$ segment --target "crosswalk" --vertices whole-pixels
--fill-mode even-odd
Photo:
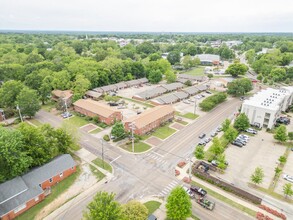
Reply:
[[[174,180],[168,184],[158,195],[160,197],[164,197],[168,195],[172,189],[179,185],[179,182],[175,180]]]
[[[155,152],[149,152],[151,153],[147,153],[145,156],[146,160],[149,160],[154,161],[162,166],[168,162],[165,160],[164,160],[163,156]]]

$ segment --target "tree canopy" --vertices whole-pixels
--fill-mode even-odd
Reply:
[[[234,124],[234,128],[235,128],[239,131],[244,131],[249,128],[250,125],[249,120],[245,113],[240,113],[242,114],[239,114],[235,120]]]
[[[244,64],[242,64],[237,62],[232,64],[227,68],[226,73],[227,74],[229,74],[233,76],[233,77],[237,77],[239,75],[243,75],[248,71],[248,67]]]
[[[228,83],[227,88],[228,88],[227,93],[234,96],[241,96],[245,95],[245,94],[253,89],[252,83],[250,79],[244,78],[240,79],[233,80],[233,81]]]
[[[182,187],[176,187],[171,191],[169,196],[168,196],[166,205],[167,213],[167,217],[174,220],[180,220],[185,219],[190,216],[191,216],[191,211],[192,205],[189,196]]]

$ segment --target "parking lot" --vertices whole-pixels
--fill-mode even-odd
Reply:
[[[245,146],[241,148],[231,145],[225,150],[226,159],[229,163],[229,165],[225,171],[225,174],[217,175],[228,182],[232,183],[241,187],[246,187],[248,182],[251,182],[250,179],[251,174],[254,172],[255,168],[259,166],[263,169],[265,177],[261,186],[265,188],[268,188],[275,174],[274,170],[278,163],[278,158],[284,154],[286,147],[277,144],[273,138],[273,135],[262,130],[258,132],[258,134],[250,138],[249,142]]]
[[[285,167],[284,166],[283,171],[276,186],[275,191],[276,192],[282,195],[283,195],[283,187],[286,183],[290,183],[293,184],[293,183],[290,182],[284,179],[283,176],[285,174],[292,176],[293,176],[293,152],[291,151],[290,151]]]
[[[196,105],[196,109],[195,113],[201,116],[207,113],[206,112],[201,111],[199,105],[203,100],[213,94],[207,94],[206,92],[202,92],[202,93],[190,97],[186,100],[192,100],[187,102],[183,100],[177,103],[173,104],[173,108],[174,107],[176,111],[180,112],[182,114],[189,113],[194,113],[195,103]],[[206,97],[203,97],[199,98],[199,95],[201,94],[205,96]],[[196,99],[196,104],[195,102]]]

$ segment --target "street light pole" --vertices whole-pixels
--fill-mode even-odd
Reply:
[[[65,104],[66,114],[68,111],[67,102],[65,98],[63,98],[63,100]]]
[[[100,139],[102,146],[102,165],[104,169],[104,150],[103,139]]]
[[[133,136],[134,127],[135,123],[133,121],[131,124],[131,132],[132,146],[132,151],[134,154],[134,134]]]
[[[20,115],[21,122],[23,122],[23,120],[20,109],[18,104],[17,103],[17,107],[16,107],[19,112],[19,117]]]

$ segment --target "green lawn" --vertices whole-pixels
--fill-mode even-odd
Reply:
[[[159,127],[159,128],[155,130],[155,131],[152,135],[157,137],[161,139],[165,139],[171,135],[176,132],[176,130],[171,128],[167,125],[165,126]]]
[[[194,68],[186,72],[182,72],[182,74],[186,74],[194,76],[203,76],[205,75],[204,71],[205,67],[201,66]]]
[[[182,121],[178,120],[175,120],[176,122],[182,124],[183,125],[187,125],[188,123],[188,122],[181,120]]]
[[[149,215],[153,213],[160,207],[161,203],[157,201],[149,201],[143,204],[147,207],[148,210],[148,213]]]
[[[73,116],[67,119],[64,120],[66,120],[72,125],[76,127],[80,127],[85,125],[90,123],[82,117],[75,115],[73,115]]]
[[[106,162],[104,160],[104,167],[103,164],[103,160],[99,158],[97,158],[91,162],[98,166],[110,172],[111,174],[112,172],[112,166]]]
[[[100,132],[100,131],[103,129],[97,128],[94,130],[90,131],[91,134],[95,134]]]
[[[198,116],[199,118],[199,115],[188,112],[189,113],[181,114],[180,112],[176,112],[176,115],[182,117],[193,120],[197,118]]]
[[[53,109],[51,108],[55,108],[55,104],[57,104],[53,101],[51,100],[49,101],[44,105],[41,106],[42,109],[49,112]]]
[[[232,200],[208,188],[194,181],[192,181],[192,184],[196,185],[204,189],[208,192],[208,194],[226,203],[231,206],[240,210],[248,214],[253,217],[257,216],[256,215],[256,211],[255,211],[240,204],[235,202]]]
[[[92,173],[95,175],[98,180],[99,181],[105,177],[105,175],[95,167],[94,166],[90,164],[90,168]]]
[[[139,143],[135,143],[134,146],[134,151],[135,153],[139,153],[144,152],[150,149],[152,147],[147,144],[142,142],[137,142]],[[126,144],[128,145],[119,146],[122,148],[130,152],[132,152],[132,144]]]
[[[48,196],[41,202],[34,206],[30,209],[15,219],[19,220],[23,220],[34,219],[35,217],[40,211],[42,209],[47,205],[50,203],[60,195],[63,193],[73,184],[80,174],[81,171],[79,167],[78,166],[76,172],[59,183],[51,188],[51,194]]]

